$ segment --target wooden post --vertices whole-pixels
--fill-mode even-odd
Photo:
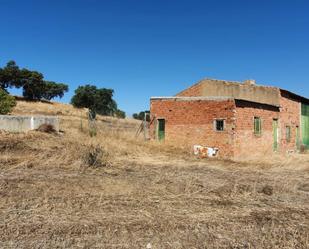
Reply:
[[[146,119],[147,114],[145,111],[144,118],[143,127],[144,133],[143,131],[144,135],[144,140],[148,139],[146,137],[146,123],[147,117]]]

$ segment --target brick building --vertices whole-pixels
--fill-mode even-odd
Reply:
[[[256,85],[252,79],[243,83],[209,79],[205,79],[172,97],[152,97],[150,111],[151,115],[150,134],[153,139],[165,140],[180,146],[185,146],[192,150],[194,145],[200,145],[219,148],[219,156],[226,158],[234,158],[247,156],[271,154],[275,152],[280,153],[295,152],[305,147],[309,148],[309,99],[280,88]]]

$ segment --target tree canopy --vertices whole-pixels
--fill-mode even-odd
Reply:
[[[126,113],[124,111],[117,109],[117,110],[115,114],[116,117],[121,118],[126,118]]]
[[[44,79],[44,75],[38,71],[34,71],[24,68],[21,69],[14,61],[9,61],[6,66],[0,69],[0,93],[1,101],[6,101],[4,104],[5,113],[9,111],[10,106],[15,105],[8,93],[8,88],[22,88],[22,93],[25,98],[31,100],[50,100],[56,97],[62,98],[68,90],[68,85],[61,83],[57,83],[53,81],[48,81]],[[95,117],[96,112],[97,114],[113,116],[120,118],[125,118],[125,112],[118,109],[116,101],[113,99],[114,89],[98,88],[93,85],[86,85],[84,86],[79,86],[75,91],[75,95],[72,97],[71,102],[75,107],[82,107],[89,108],[91,114]]]
[[[62,98],[64,95],[64,93],[68,91],[68,87],[66,84],[53,82],[54,81],[45,81],[45,89],[42,96],[43,96],[44,99],[49,100],[50,100],[56,97]]]
[[[3,115],[8,113],[12,111],[13,107],[16,105],[16,102],[14,97],[10,95],[2,89],[0,87],[0,114]]]
[[[143,120],[144,120],[146,114],[146,121],[150,121],[150,114],[149,116],[150,111],[146,110],[148,111],[142,111],[138,113],[135,113],[132,115],[134,119]]]
[[[79,86],[75,91],[75,95],[72,97],[71,102],[73,106],[80,108],[82,107],[90,109],[93,112],[97,113],[101,115],[108,115],[112,116],[125,117],[125,113],[117,108],[117,103],[113,100],[113,96],[114,90],[105,88],[97,88],[96,86],[88,84],[84,86]]]
[[[20,70],[19,68],[14,61],[9,61],[4,68],[0,68],[0,88],[4,89],[6,92],[6,89],[13,86],[18,88],[21,87],[20,78]]]
[[[42,100],[40,99],[50,100],[57,97],[63,98],[64,93],[68,91],[68,87],[66,84],[49,81],[44,80],[44,75],[41,73],[36,71],[32,71],[24,68],[22,69],[19,68],[14,61],[9,61],[5,67],[0,69],[0,88],[7,92],[7,89],[13,87],[18,88],[22,88],[23,92],[23,96],[28,99],[35,99]]]

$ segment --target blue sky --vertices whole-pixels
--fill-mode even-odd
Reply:
[[[93,84],[115,90],[115,98],[120,108],[131,114],[138,111],[148,109],[150,96],[168,96],[173,95],[203,78],[214,78],[238,81],[254,78],[258,83],[278,86],[305,96],[309,98],[309,1],[243,0],[210,1],[152,0],[108,1],[100,0],[49,0],[32,1],[0,0],[1,20],[0,53],[0,65],[4,66],[7,61],[13,59],[18,65],[44,73],[46,79],[69,84],[70,90],[61,101],[68,103],[77,85]]]

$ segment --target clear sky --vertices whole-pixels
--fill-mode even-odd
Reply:
[[[20,66],[42,72],[47,80],[68,83],[70,90],[61,101],[68,103],[76,87],[87,83],[114,89],[119,108],[125,110],[128,114],[149,108],[149,96],[168,96],[173,95],[203,78],[213,78],[238,81],[249,79],[256,79],[257,83],[278,86],[305,96],[309,98],[309,1],[285,0],[216,0],[211,1],[179,0],[68,0],[0,0],[1,25],[0,46],[0,63],[3,67],[7,61],[13,59]]]

